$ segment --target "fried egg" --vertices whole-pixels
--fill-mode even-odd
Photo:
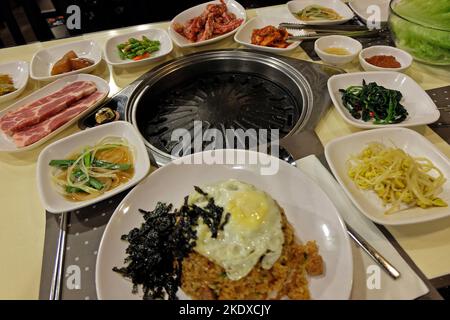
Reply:
[[[282,228],[280,208],[269,195],[250,184],[231,179],[201,187],[208,195],[207,197],[197,192],[192,193],[188,200],[189,204],[194,204],[200,207],[205,207],[208,202],[208,197],[212,197],[217,206],[223,207],[224,211],[222,217],[222,223],[228,212],[230,215],[222,230],[218,231],[217,238],[212,238],[210,230],[201,217],[196,228],[198,238],[194,250],[225,269],[227,277],[232,280],[238,280],[246,276],[259,261],[264,269],[270,269],[281,255],[284,239]]]

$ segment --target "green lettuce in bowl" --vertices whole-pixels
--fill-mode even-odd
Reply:
[[[450,65],[450,0],[391,0],[390,7],[389,26],[394,38],[396,46],[410,53],[416,60],[431,64],[442,65]]]

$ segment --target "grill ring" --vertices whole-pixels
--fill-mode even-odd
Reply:
[[[309,83],[301,73],[283,61],[274,57],[247,51],[214,51],[190,55],[165,64],[153,70],[151,74],[135,91],[127,109],[126,117],[141,132],[147,146],[163,164],[174,158],[170,153],[170,131],[178,126],[185,127],[196,119],[204,121],[204,127],[225,128],[279,128],[281,137],[301,130],[312,112],[313,96]],[[243,120],[253,121],[263,113],[270,114],[270,119],[264,118],[266,123],[259,123],[242,125]],[[250,108],[259,100],[257,95],[261,95],[263,106],[256,112]],[[180,109],[180,103],[183,99],[188,101]],[[171,114],[171,107],[176,112]],[[251,89],[249,93],[248,85]]]

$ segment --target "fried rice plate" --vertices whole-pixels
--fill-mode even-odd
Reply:
[[[192,252],[182,261],[182,276],[181,287],[184,292],[193,299],[204,300],[259,300],[288,298],[295,300],[312,299],[308,286],[307,276],[318,276],[324,273],[324,265],[323,260],[319,253],[317,244],[313,240],[303,244],[296,240],[293,228],[287,220],[282,209],[282,228],[285,239],[281,256],[269,270],[263,269],[259,263],[244,277],[236,281],[229,280],[223,268],[196,252]]]

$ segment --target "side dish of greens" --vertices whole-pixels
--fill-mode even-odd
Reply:
[[[49,162],[49,166],[53,167],[52,175],[52,179],[59,192],[67,198],[74,201],[82,201],[96,197],[126,182],[131,179],[134,173],[132,152],[130,147],[125,139],[114,137],[107,137],[93,146],[87,146],[82,150],[65,159],[54,159]]]
[[[396,90],[387,89],[383,86],[379,86],[375,81],[368,84],[363,80],[362,86],[351,86],[346,89],[342,89],[338,90],[342,93],[342,102],[345,107],[355,119],[361,119],[366,122],[371,121],[375,124],[390,124],[399,123],[405,120],[408,116],[408,112],[400,102],[403,96],[401,92]]]
[[[160,41],[156,40],[149,40],[146,36],[142,36],[142,41],[134,38],[130,38],[127,42],[117,45],[118,52],[121,59],[124,60],[128,59],[132,60],[137,61],[150,57],[151,53],[160,50]]]
[[[325,20],[338,20],[343,18],[334,10],[330,8],[325,7],[318,5],[310,5],[294,14],[296,14],[298,18],[304,21]]]

